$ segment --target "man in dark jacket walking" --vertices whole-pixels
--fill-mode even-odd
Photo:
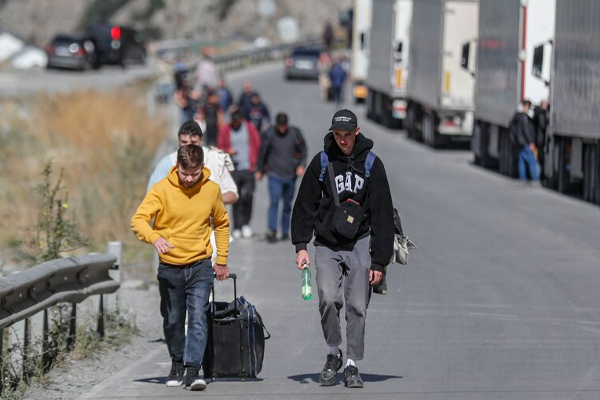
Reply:
[[[339,60],[340,59],[335,59],[333,64],[330,70],[329,75],[331,83],[333,101],[338,105],[342,102],[343,90],[343,86],[345,82],[347,75]]]
[[[377,156],[368,173],[365,164],[374,142],[361,134],[356,115],[349,110],[340,110],[334,114],[330,131],[324,138],[324,157],[319,153],[311,161],[302,180],[292,215],[292,241],[297,251],[296,264],[301,270],[310,266],[307,244],[312,240],[314,231],[316,251],[314,256],[322,327],[326,343],[330,347],[326,362],[321,372],[319,382],[325,386],[335,385],[337,371],[343,366],[341,349],[342,337],[339,312],[346,302],[347,335],[347,359],[344,371],[345,386],[357,389],[364,386],[355,362],[363,359],[366,313],[371,293],[371,286],[380,282],[383,269],[389,262],[392,255],[394,235],[392,199],[384,165]],[[365,214],[363,218],[350,215],[340,218],[337,197],[341,205],[360,205]],[[358,223],[358,230],[351,235],[341,226]]]
[[[306,162],[306,147],[304,138],[301,132],[297,127],[289,126],[287,113],[279,113],[276,117],[275,126],[268,128],[262,136],[260,153],[258,161],[256,178],[260,181],[265,173],[269,176],[269,185],[270,204],[268,214],[268,230],[266,236],[267,241],[274,243],[277,239],[279,204],[283,200],[281,220],[281,240],[288,240],[293,197],[294,195],[296,178],[303,175]]]
[[[537,182],[538,178],[537,163],[535,155],[536,148],[535,143],[535,132],[533,124],[528,115],[529,110],[531,106],[531,102],[527,100],[523,101],[523,108],[521,112],[516,112],[509,125],[510,136],[513,142],[519,146],[519,157],[518,166],[519,178],[522,182],[526,182],[526,165],[529,172],[529,175],[532,182]]]

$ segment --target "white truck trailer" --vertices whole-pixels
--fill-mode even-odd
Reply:
[[[372,16],[368,47],[369,55],[369,60],[365,85],[368,89],[366,106],[368,118],[391,128],[400,127],[402,122],[406,117],[407,104],[406,99],[406,93],[409,64],[410,28],[412,14],[413,0],[372,0]]]
[[[410,138],[421,140],[433,147],[445,144],[452,137],[469,138],[472,133],[473,121],[475,80],[471,70],[462,68],[463,47],[476,40],[478,25],[478,0],[413,0],[410,54],[410,78],[408,82],[408,113],[405,124]],[[473,64],[473,59],[465,64]]]
[[[371,24],[371,13],[373,0],[354,0],[353,27],[352,55],[351,68],[351,75],[353,90],[353,98],[355,103],[361,103],[365,101],[367,96],[367,88],[364,83],[366,79],[369,59],[369,53],[368,49]]]
[[[550,127],[546,137],[545,151],[545,167],[544,172],[550,184],[562,192],[578,189],[584,200],[600,205],[600,12],[599,3],[595,0],[556,0],[556,12],[555,34],[552,48],[540,45],[535,52],[533,69],[541,79],[542,83],[550,81]],[[549,7],[549,0],[544,2],[544,7]]]
[[[485,167],[497,167],[501,173],[512,177],[517,176],[518,150],[511,141],[508,128],[511,120],[523,100],[529,100],[535,105],[549,98],[549,86],[542,80],[534,76],[533,61],[535,48],[539,46],[550,46],[554,37],[554,29],[556,13],[556,0],[479,0],[479,37],[477,47],[476,88],[475,93],[475,121],[473,131],[472,146],[476,163]],[[546,61],[546,70],[549,70],[549,57]]]

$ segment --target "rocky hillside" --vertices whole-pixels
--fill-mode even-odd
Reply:
[[[36,45],[45,45],[57,32],[78,30],[93,22],[114,22],[130,25],[140,30],[150,39],[197,38],[208,40],[216,40],[234,37],[244,37],[250,39],[258,37],[265,37],[273,42],[279,42],[281,38],[278,25],[284,17],[294,17],[301,36],[320,35],[326,20],[338,24],[343,15],[352,6],[353,0],[0,0],[0,30],[6,30]]]

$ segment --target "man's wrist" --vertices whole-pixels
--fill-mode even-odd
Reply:
[[[296,249],[296,253],[297,253],[302,250],[307,250],[307,243],[298,243],[295,245]]]

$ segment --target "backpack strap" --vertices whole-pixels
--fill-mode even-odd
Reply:
[[[365,163],[365,172],[366,178],[369,178],[372,167],[376,158],[377,157],[375,153],[371,151],[369,151],[366,158]]]
[[[319,177],[319,181],[322,182],[324,181],[324,174],[327,168],[328,164],[328,157],[325,151],[321,151],[320,154],[321,167],[321,171]]]

